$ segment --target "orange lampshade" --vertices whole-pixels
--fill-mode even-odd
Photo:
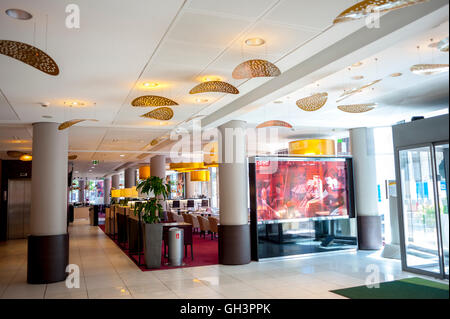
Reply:
[[[289,154],[301,155],[314,156],[327,156],[325,155],[334,156],[335,154],[335,141],[330,139],[311,139],[309,140],[302,140],[294,141],[289,143]]]
[[[132,189],[130,188],[122,188],[124,189],[120,189],[120,194],[121,196],[119,197],[132,197]]]
[[[120,198],[121,196],[121,194],[120,189],[113,189],[115,190],[111,190],[111,197],[114,198]]]
[[[19,157],[21,158],[18,158],[22,161],[32,161],[32,156],[28,154],[25,154]]]
[[[135,198],[139,197],[138,190],[137,192],[136,186],[135,186],[131,188],[131,196],[129,197],[133,197]]]
[[[142,166],[140,167],[139,168],[139,179],[142,180],[146,179],[150,177],[150,166]]]
[[[204,169],[205,167],[203,163],[204,162],[194,162],[192,163],[170,163],[170,169],[173,170],[180,172],[187,172],[195,170]]]
[[[190,172],[190,176],[191,182],[206,182],[210,180],[210,174],[209,170],[201,170],[199,171],[194,171]]]

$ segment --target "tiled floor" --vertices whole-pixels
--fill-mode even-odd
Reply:
[[[64,282],[45,285],[27,285],[26,280],[26,240],[17,240],[0,243],[0,298],[183,298],[323,298],[343,298],[328,291],[332,289],[356,286],[364,284],[367,276],[366,268],[369,264],[379,266],[381,281],[412,277],[412,274],[402,272],[400,262],[379,258],[377,253],[363,252],[354,252],[307,258],[262,262],[239,266],[227,266],[219,265],[146,272],[142,272],[99,228],[87,225],[87,221],[77,221],[70,229],[70,263],[79,265],[80,271],[80,288],[67,288]]]

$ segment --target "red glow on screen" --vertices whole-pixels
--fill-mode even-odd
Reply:
[[[258,220],[294,219],[298,218],[319,217],[348,216],[347,203],[346,161],[312,161],[256,161],[256,183]]]

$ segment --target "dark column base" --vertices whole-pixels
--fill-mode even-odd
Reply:
[[[69,262],[69,238],[68,234],[60,234],[62,235],[40,236],[36,236],[30,235],[28,238],[28,259],[27,282],[30,284],[44,284],[63,281],[67,278],[66,268]]]
[[[241,265],[250,263],[251,259],[250,236],[250,226],[248,225],[219,225],[219,263],[226,265]]]
[[[358,238],[358,246],[360,250],[378,250],[382,248],[382,241],[381,220],[381,216],[357,216]]]

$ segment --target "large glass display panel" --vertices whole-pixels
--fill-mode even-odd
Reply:
[[[256,188],[258,221],[320,217],[348,217],[347,165],[345,159],[327,160],[301,159],[292,160],[268,159],[256,159]]]
[[[173,173],[166,176],[166,181],[170,186],[170,190],[169,199],[180,199],[184,198],[184,183],[185,185],[184,176],[185,178],[184,173]]]
[[[404,236],[405,240],[406,260],[406,266],[434,273],[440,273],[436,219],[431,155],[431,147],[421,147],[417,148],[399,151],[403,211]]]
[[[357,245],[356,224],[353,217],[352,178],[351,158],[256,157],[251,166],[250,178],[251,216],[254,238],[254,259],[272,258],[355,249]]]
[[[435,154],[437,177],[437,188],[440,214],[441,230],[443,251],[444,269],[447,276],[449,275],[449,223],[448,200],[449,191],[448,188],[449,166],[449,147],[448,143],[443,145],[439,145],[435,147]]]
[[[268,258],[292,256],[306,254],[329,252],[350,249],[356,249],[357,245],[356,234],[356,227],[354,224],[354,219],[346,218],[348,219],[339,219],[319,220],[307,219],[300,221],[269,223],[262,223],[258,224],[258,253],[259,259]]]

